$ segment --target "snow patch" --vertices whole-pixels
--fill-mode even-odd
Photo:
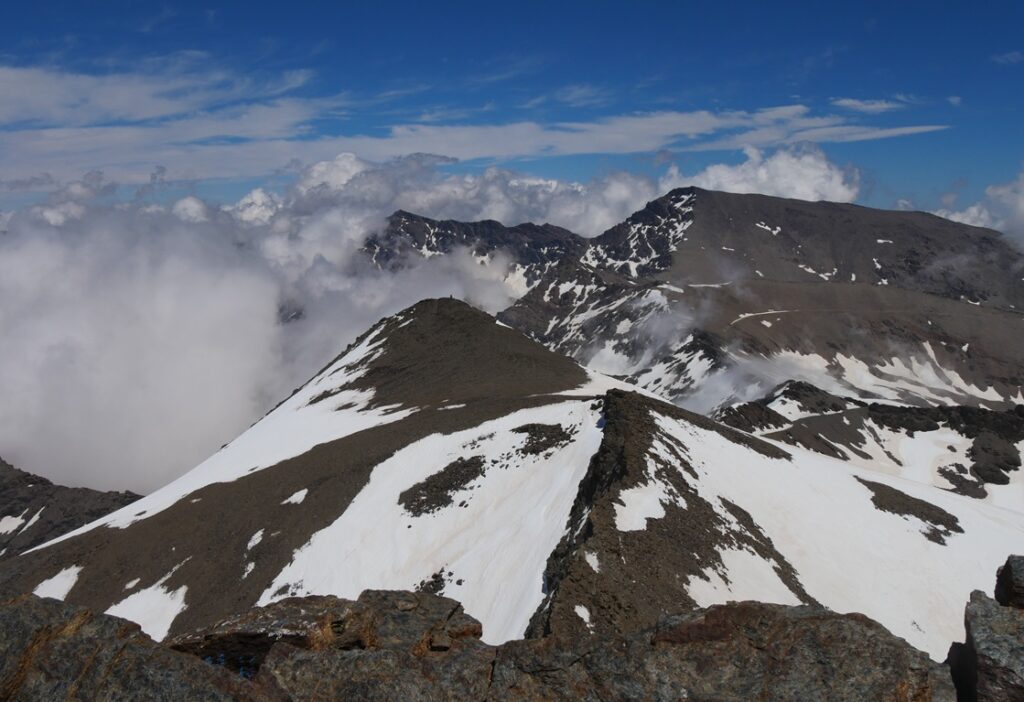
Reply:
[[[686,590],[700,608],[733,601],[757,600],[762,602],[786,605],[798,605],[802,604],[797,596],[782,582],[771,563],[752,551],[741,549],[726,549],[720,553],[722,568],[718,570],[711,568],[700,575],[691,578]]]
[[[0,534],[11,533],[24,523],[24,514],[29,510],[25,509],[20,516],[4,516],[0,521]]]
[[[40,597],[46,597],[63,600],[75,584],[83,566],[74,565],[65,568],[52,577],[39,583],[33,591],[33,594]]]
[[[105,613],[137,622],[144,632],[156,641],[160,641],[164,639],[177,616],[186,608],[185,599],[187,589],[185,585],[172,591],[165,588],[164,584],[182,564],[179,564],[153,585],[131,595],[107,609]]]
[[[485,642],[497,644],[523,635],[531,617],[544,600],[543,575],[550,554],[562,539],[579,484],[601,442],[600,412],[589,399],[566,401],[518,411],[453,434],[433,434],[405,447],[374,468],[368,482],[339,518],[316,534],[293,554],[291,562],[276,576],[257,601],[260,606],[291,595],[328,594],[353,599],[367,588],[412,589],[439,571],[453,574],[446,579],[445,594],[461,601],[467,613],[482,622]],[[465,456],[481,456],[485,472],[452,496],[452,503],[433,512],[413,515],[398,502],[401,494]],[[519,453],[528,437],[512,430],[528,423],[560,424],[573,434],[570,442],[538,455]]]
[[[308,493],[308,489],[304,488],[299,490],[280,503],[283,504],[301,504],[305,498]]]

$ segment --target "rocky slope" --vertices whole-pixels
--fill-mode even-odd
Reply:
[[[293,596],[332,595],[353,599],[366,589],[420,590],[456,598],[483,626],[483,640],[493,645],[524,636],[616,636],[653,626],[667,613],[745,599],[788,605],[804,604],[866,614],[939,661],[960,632],[959,605],[1024,537],[1024,515],[934,487],[864,469],[803,448],[770,443],[593,374],[459,301],[433,299],[378,323],[313,379],[232,443],[177,481],[129,506],[19,558],[16,567],[0,571],[0,588],[9,593],[35,592],[137,621],[157,640]]]
[[[846,205],[801,202],[753,195],[734,195],[690,188],[673,191],[593,241],[578,261],[565,261],[500,317],[510,325],[598,370],[622,376],[671,400],[704,412],[734,401],[752,399],[789,379],[809,381],[832,392],[864,399],[916,405],[959,404],[997,408],[1024,402],[1021,348],[1013,341],[1024,323],[1024,258],[995,232],[969,227],[919,213],[886,212]]]
[[[365,242],[363,250],[377,267],[396,270],[417,256],[427,258],[450,254],[458,249],[466,250],[481,263],[491,263],[496,256],[508,263],[507,283],[519,294],[524,294],[560,261],[576,259],[586,247],[586,241],[569,231],[552,225],[524,224],[508,227],[492,220],[468,223],[449,220],[437,221],[399,210],[392,215],[383,231],[372,235]]]
[[[0,459],[0,562],[73,530],[135,501],[139,496],[129,492],[101,492],[84,488],[71,488],[54,485],[47,479],[21,471]]]
[[[794,699],[952,701],[955,697],[949,672],[863,616],[834,614],[817,607],[737,603],[663,618],[655,627],[624,637],[517,641],[494,647],[480,641],[481,626],[452,599],[406,592],[366,591],[356,602],[329,597],[292,598],[177,638],[161,648],[128,622],[62,603],[26,596],[0,604],[0,692],[4,699],[29,700],[183,699],[286,700],[333,699],[386,700],[705,700]]]

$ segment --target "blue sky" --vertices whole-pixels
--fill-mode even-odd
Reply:
[[[93,3],[40,1],[7,11],[0,27],[0,208],[22,205],[93,168],[126,185],[145,182],[156,167],[208,198],[232,200],[257,184],[280,187],[298,167],[349,151],[375,162],[414,152],[436,153],[460,159],[447,169],[477,171],[495,165],[541,177],[585,181],[621,170],[658,178],[671,166],[693,175],[714,164],[737,165],[750,158],[742,147],[754,147],[764,154],[816,145],[832,165],[858,174],[857,201],[890,208],[902,200],[924,209],[962,206],[982,198],[986,187],[1014,180],[1024,161],[1024,4],[1018,2],[960,3],[670,3],[305,3],[281,4]]]

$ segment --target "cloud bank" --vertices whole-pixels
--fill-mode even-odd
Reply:
[[[1024,170],[1015,179],[1007,183],[989,186],[985,191],[985,198],[961,210],[946,208],[936,210],[934,214],[959,222],[976,226],[992,228],[1005,232],[1019,244],[1024,246]]]
[[[686,183],[745,192],[758,189],[796,197],[850,199],[856,192],[856,177],[829,162],[819,150],[801,149],[766,154],[751,150],[740,165],[711,167],[688,178],[673,168],[660,181],[620,172],[583,184],[536,178],[495,167],[479,174],[450,174],[442,169],[451,159],[419,155],[374,164],[348,153],[299,171],[292,187],[279,195],[259,188],[226,207],[190,195],[164,205],[153,201],[161,192],[164,171],[158,169],[130,202],[110,202],[113,185],[98,171],[63,186],[45,202],[0,217],[0,287],[0,327],[6,332],[0,360],[0,456],[64,484],[149,491],[180,475],[242,431],[372,323],[423,298],[453,295],[495,312],[513,301],[502,260],[483,268],[467,254],[413,261],[398,274],[378,271],[358,252],[367,234],[383,226],[386,216],[398,208],[441,219],[551,222],[592,237],[673,187]]]
[[[715,164],[692,176],[683,176],[674,165],[662,180],[663,189],[688,185],[737,193],[756,193],[814,201],[823,200],[839,202],[850,202],[857,198],[859,190],[859,173],[853,168],[842,168],[830,161],[819,148],[805,147],[779,150],[768,156],[753,148],[744,149],[746,160],[738,165]]]

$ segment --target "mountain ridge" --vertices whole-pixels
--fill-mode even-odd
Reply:
[[[130,506],[19,557],[17,569],[0,569],[0,593],[34,592],[137,621],[157,640],[284,598],[320,594],[354,597],[367,588],[418,589],[457,598],[483,624],[485,642],[498,643],[523,636],[612,634],[650,627],[666,612],[736,599],[757,599],[780,604],[819,603],[839,611],[861,611],[940,661],[960,626],[956,608],[981,581],[974,563],[992,570],[1024,533],[1024,512],[1003,512],[979,501],[855,466],[804,449],[767,442],[583,368],[458,300],[427,300],[382,321],[270,414],[190,473]],[[867,562],[880,566],[872,588],[861,581]],[[933,592],[926,601],[913,595],[927,582]],[[876,596],[879,576],[888,594]]]

